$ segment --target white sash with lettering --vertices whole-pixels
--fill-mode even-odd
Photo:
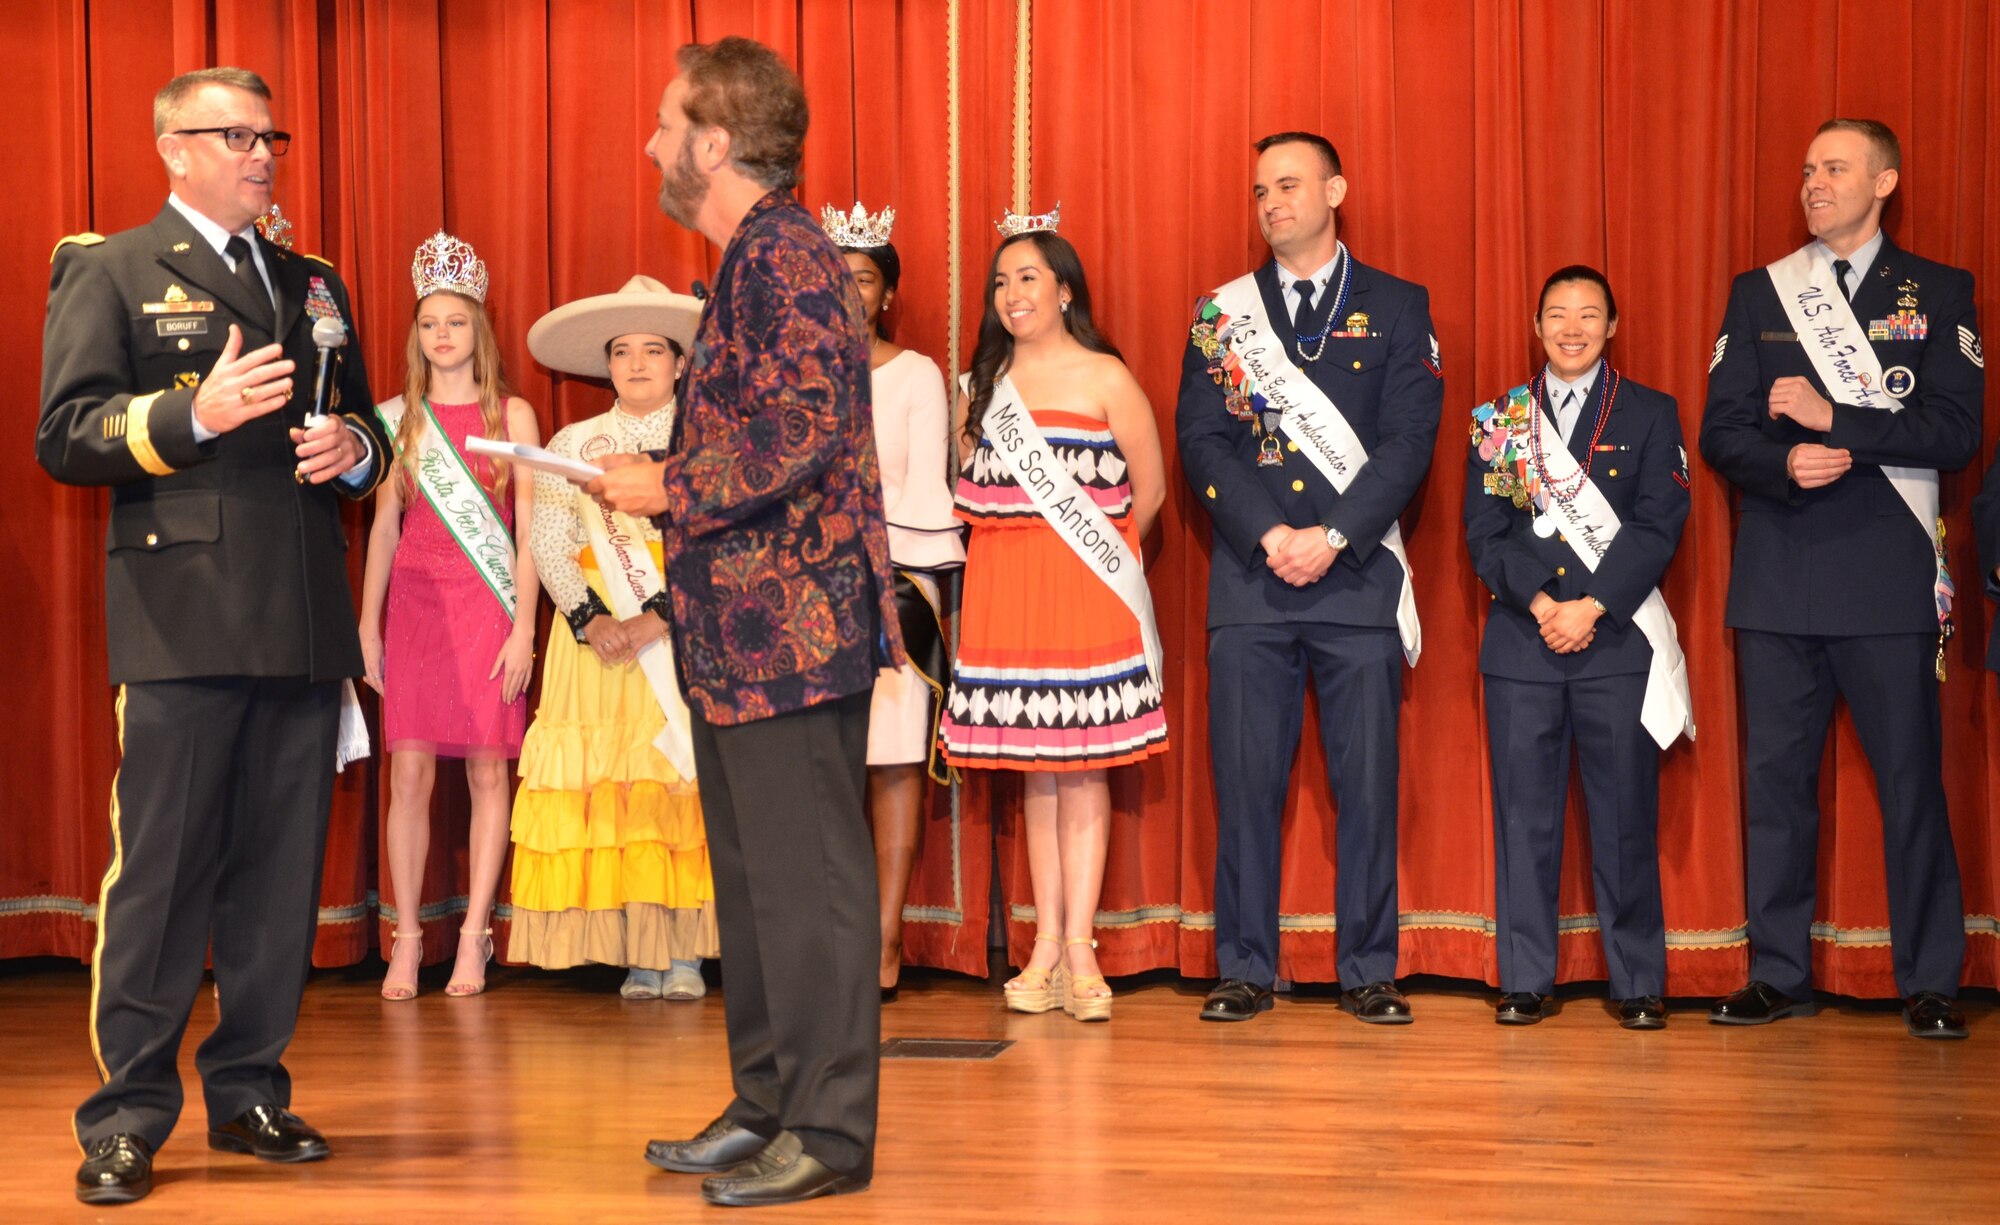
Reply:
[[[664,580],[650,553],[642,528],[629,516],[606,508],[595,498],[577,495],[577,507],[610,598],[612,612],[623,622],[641,614],[645,600],[664,589]],[[653,744],[685,780],[696,779],[689,711],[678,684],[668,638],[664,635],[640,648],[635,658],[665,716],[665,724]],[[579,454],[613,453],[631,449],[608,434],[583,440]]]
[[[1333,401],[1291,359],[1267,320],[1254,273],[1242,276],[1217,290],[1213,297],[1216,307],[1229,317],[1227,344],[1237,357],[1256,392],[1282,414],[1280,427],[1338,492],[1345,492],[1369,458],[1364,445]],[[1403,571],[1396,616],[1399,637],[1408,663],[1414,668],[1421,653],[1421,628],[1413,590],[1413,575],[1398,522],[1393,519],[1381,540]]]
[[[1832,402],[1897,412],[1903,403],[1883,391],[1883,369],[1864,331],[1815,241],[1766,268],[1795,332]],[[1881,470],[1918,521],[1925,539],[1935,544],[1940,500],[1938,472],[1934,469],[1882,465]]]
[[[489,494],[451,444],[426,402],[423,407],[427,419],[416,444],[415,485],[511,619],[516,612],[516,586],[513,572],[514,542]],[[393,439],[407,407],[400,395],[377,406],[375,410]]]
[[[1664,751],[1683,733],[1692,742],[1696,734],[1685,658],[1677,640],[1677,626],[1658,588],[1651,590],[1631,619],[1653,649],[1642,705],[1641,723]],[[1550,493],[1544,513],[1552,519],[1576,556],[1593,574],[1623,523],[1595,482],[1586,476],[1578,493],[1565,503]],[[1565,487],[1580,475],[1580,464],[1542,411],[1531,409],[1534,446],[1543,457],[1544,488]]]
[[[1053,453],[1044,435],[1024,407],[1010,376],[1003,374],[997,381],[982,421],[982,432],[1000,463],[1011,473],[1038,511],[1095,576],[1126,604],[1139,623],[1147,667],[1153,684],[1163,694],[1163,655],[1142,562],[1126,544],[1116,526]]]

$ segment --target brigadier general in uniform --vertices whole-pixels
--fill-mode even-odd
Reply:
[[[172,192],[152,222],[116,235],[66,238],[53,254],[36,458],[60,482],[110,487],[105,587],[110,680],[115,684],[122,757],[111,795],[112,857],[101,889],[88,1026],[101,1087],[76,1110],[73,1130],[84,1152],[75,1191],[87,1203],[126,1203],[150,1192],[152,1156],[172,1131],[183,1101],[176,1054],[210,954],[219,998],[219,1022],[197,1051],[211,1147],[286,1163],[325,1157],[325,1139],[289,1111],[292,1084],[281,1059],[294,1028],[313,942],[344,679],[362,672],[339,500],[364,496],[387,470],[387,441],[368,415],[333,411],[313,419],[316,322],[353,323],[344,285],[329,265],[264,242],[252,223],[271,206],[273,171],[290,138],[273,128],[266,83],[244,69],[212,68],[174,78],[154,99],[156,142]],[[359,409],[373,403],[357,347],[333,349],[327,401]]]
[[[1938,515],[1938,473],[1969,464],[1979,445],[1983,373],[1971,274],[1901,251],[1881,229],[1881,214],[1899,179],[1900,145],[1891,129],[1874,120],[1836,119],[1822,125],[1805,155],[1801,199],[1812,242],[1778,262],[1736,278],[1713,354],[1700,445],[1702,456],[1740,491],[1740,515],[1725,620],[1736,636],[1746,730],[1747,906],[1752,959],[1748,984],[1713,1007],[1712,1022],[1756,1025],[1811,1011],[1811,960],[1819,823],[1819,771],[1836,694],[1845,697],[1880,796],[1894,978],[1909,1031],[1919,1037],[1964,1038],[1967,1027],[1955,1001],[1965,946],[1960,880],[1944,794],[1938,689],[1953,594]]]
[[[1442,374],[1425,289],[1358,262],[1338,238],[1336,210],[1348,190],[1336,150],[1318,134],[1286,131],[1258,141],[1253,195],[1256,218],[1274,259],[1199,300],[1185,357],[1175,423],[1184,470],[1214,525],[1208,601],[1211,748],[1217,801],[1216,948],[1220,980],[1201,1007],[1203,1020],[1244,1021],[1271,1007],[1278,962],[1281,820],[1309,677],[1317,690],[1329,780],[1337,805],[1335,906],[1342,1004],[1364,1022],[1402,1024],[1413,1018],[1394,982],[1399,952],[1397,885],[1398,720],[1403,662],[1417,660],[1421,635],[1398,518],[1427,473],[1442,405]]]

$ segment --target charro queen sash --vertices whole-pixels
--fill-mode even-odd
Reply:
[[[1364,445],[1335,403],[1289,358],[1266,316],[1254,273],[1244,275],[1215,291],[1210,304],[1216,314],[1202,321],[1213,327],[1216,340],[1230,351],[1223,361],[1228,396],[1254,404],[1259,400],[1279,414],[1279,428],[1339,492],[1344,492],[1369,459]],[[1398,633],[1408,663],[1414,667],[1421,653],[1421,627],[1414,598],[1412,573],[1398,522],[1392,519],[1381,543],[1394,557],[1403,573],[1396,614]]]
[[[1766,270],[1797,337],[1832,402],[1893,412],[1902,410],[1902,402],[1884,390],[1882,366],[1816,241],[1768,266]],[[1934,595],[1940,632],[1939,677],[1943,675],[1942,639],[1951,633],[1953,588],[1943,549],[1943,529],[1939,514],[1939,476],[1935,469],[1881,465],[1881,470],[1914,516],[1932,547],[1935,559]]]
[[[578,514],[583,523],[615,615],[623,622],[641,614],[645,601],[664,589],[664,578],[654,562],[642,528],[632,517],[610,509],[594,498],[577,495]],[[696,770],[692,747],[690,714],[676,678],[669,640],[664,636],[640,648],[635,657],[665,717],[665,724],[653,744],[684,779],[695,780]],[[634,448],[609,434],[609,414],[600,420],[605,430],[583,438],[578,456],[592,456],[629,451]]]
[[[510,618],[515,615],[514,542],[490,496],[448,439],[426,399],[422,405],[426,420],[415,447],[415,485]],[[400,395],[375,407],[376,413],[394,439],[407,406]]]

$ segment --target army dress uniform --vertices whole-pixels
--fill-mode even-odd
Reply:
[[[221,227],[200,228],[173,198],[150,224],[116,234],[65,239],[53,255],[36,458],[59,482],[110,488],[105,582],[109,672],[117,697],[122,756],[111,801],[112,859],[101,888],[90,1014],[91,1044],[103,1085],[76,1111],[75,1134],[84,1148],[113,1133],[136,1133],[156,1150],[173,1128],[183,1099],[175,1056],[211,950],[221,1017],[197,1054],[211,1128],[259,1106],[288,1107],[291,1086],[280,1057],[292,1034],[313,943],[339,717],[339,682],[362,671],[338,499],[363,497],[388,471],[389,440],[361,409],[373,403],[357,346],[337,350],[328,397],[366,444],[365,466],[319,486],[298,481],[290,428],[302,426],[312,404],[315,319],[332,315],[353,327],[346,289],[330,265],[254,238],[261,276],[243,278],[220,251]],[[232,322],[242,328],[244,353],[278,339],[295,365],[293,398],[282,409],[201,441],[192,412],[196,387],[215,365]]]
[[[1882,389],[1902,402],[1897,413],[1840,403],[1827,391],[1766,270],[1753,270],[1736,278],[1713,355],[1700,443],[1702,457],[1740,490],[1740,512],[1725,620],[1735,630],[1746,727],[1747,910],[1753,956],[1750,977],[1797,1001],[1809,998],[1819,822],[1818,778],[1836,692],[1845,697],[1876,781],[1882,814],[1894,977],[1900,995],[1957,993],[1965,943],[1960,884],[1942,780],[1938,671],[1941,660],[1939,589],[1945,584],[1932,527],[1919,523],[1882,469],[1886,465],[1955,471],[1973,459],[1981,431],[1983,383],[1971,274],[1905,252],[1880,233],[1850,257],[1845,292],[1883,370]],[[1805,376],[1833,405],[1832,429],[1822,434],[1768,413],[1768,390],[1784,376]],[[1829,486],[1803,490],[1787,476],[1788,453],[1801,442],[1848,449],[1854,466]]]

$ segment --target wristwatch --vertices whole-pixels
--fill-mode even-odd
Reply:
[[[1599,599],[1593,596],[1585,596],[1600,614],[1608,614],[1608,607]]]
[[[1348,538],[1336,527],[1328,525],[1325,530],[1326,538],[1330,547],[1337,552],[1341,551],[1347,548],[1349,544]]]

